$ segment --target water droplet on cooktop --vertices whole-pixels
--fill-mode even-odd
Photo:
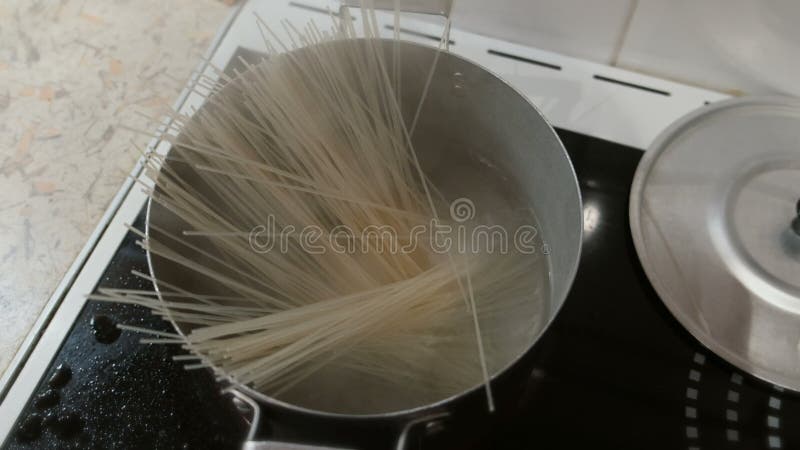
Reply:
[[[64,386],[68,383],[71,378],[72,374],[71,368],[67,365],[63,363],[56,367],[56,368],[49,380],[48,383],[49,386],[56,389],[60,388]]]
[[[29,442],[35,440],[41,435],[42,423],[42,417],[36,413],[32,413],[20,423],[16,431],[16,435],[17,439],[23,442]]]
[[[57,405],[60,401],[60,397],[59,392],[53,389],[50,389],[42,393],[37,396],[34,401],[34,405],[36,408],[41,410],[50,408]]]
[[[70,411],[64,411],[56,416],[54,420],[50,419],[49,414],[47,418],[46,423],[55,433],[59,437],[65,439],[77,435],[83,429],[83,421],[77,413]]]
[[[106,344],[114,342],[120,335],[121,331],[116,327],[116,323],[112,319],[105,315],[99,314],[95,314],[90,322],[92,329],[92,331],[97,341]]]

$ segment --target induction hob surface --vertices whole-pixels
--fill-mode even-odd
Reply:
[[[784,391],[741,373],[700,346],[666,310],[644,275],[633,246],[628,226],[628,199],[632,177],[643,151],[572,132],[558,130],[576,169],[584,201],[584,248],[577,277],[564,307],[537,346],[539,352],[518,409],[474,443],[474,448],[726,449],[800,448],[800,397]],[[12,449],[45,448],[237,448],[245,437],[246,423],[229,397],[224,396],[208,371],[185,371],[180,363],[170,358],[179,351],[169,346],[139,344],[140,335],[127,331],[115,332],[115,322],[168,330],[170,326],[144,308],[88,301],[2,448]],[[130,274],[132,269],[147,272],[146,257],[133,234],[126,236],[97,287],[149,289],[148,282]]]

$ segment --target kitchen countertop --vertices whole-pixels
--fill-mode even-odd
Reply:
[[[5,370],[41,310],[90,235],[111,200],[134,165],[148,138],[122,129],[120,124],[141,129],[155,129],[138,112],[154,117],[171,105],[231,8],[219,0],[33,0],[13,0],[0,2],[0,274],[0,374]]]

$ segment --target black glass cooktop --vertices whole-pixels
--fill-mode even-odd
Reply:
[[[513,410],[502,415],[467,446],[478,449],[755,449],[800,448],[800,398],[744,375],[701,347],[665,309],[645,277],[632,244],[627,217],[630,184],[642,151],[559,129],[577,171],[584,200],[585,239],[579,272],[569,297],[556,320],[539,343],[533,369]],[[20,418],[15,432],[4,442],[5,449],[58,448],[145,448],[149,449],[238,448],[245,435],[246,424],[228,397],[221,395],[209,372],[185,370],[170,358],[177,350],[164,346],[138,344],[138,334],[114,331],[114,323],[129,323],[167,330],[169,326],[143,308],[88,302]],[[149,288],[146,282],[129,274],[134,269],[147,272],[145,256],[130,234],[122,243],[98,285],[125,288]],[[441,448],[422,439],[412,448]]]

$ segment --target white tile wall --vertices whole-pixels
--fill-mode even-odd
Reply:
[[[454,26],[494,37],[603,63],[611,64],[690,84],[726,92],[758,94],[780,93],[800,96],[800,0],[455,0],[453,12]]]
[[[622,36],[624,25],[634,0],[473,0],[454,0],[452,15],[454,26],[489,36],[604,63],[610,62]]]
[[[619,66],[719,90],[753,93],[780,93],[800,95],[800,4],[799,0],[639,0],[619,57]]]

